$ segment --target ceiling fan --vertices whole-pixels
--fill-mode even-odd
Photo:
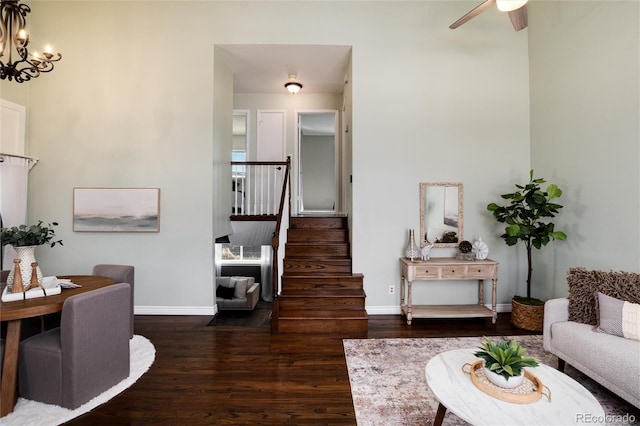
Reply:
[[[528,0],[485,0],[485,1],[467,13],[451,25],[448,28],[455,29],[467,22],[495,4],[500,11],[507,12],[513,26],[516,31],[519,31],[527,27],[527,8],[526,4]]]

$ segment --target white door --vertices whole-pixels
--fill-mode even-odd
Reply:
[[[257,110],[257,161],[285,161],[285,110]]]
[[[25,156],[25,137],[26,115],[26,107],[0,99],[0,153],[21,156]]]
[[[276,214],[279,209],[279,204],[282,191],[282,184],[284,176],[284,166],[260,166],[255,169],[252,176],[248,176],[248,197],[250,205],[249,210],[252,214],[260,215],[265,214]],[[285,110],[257,110],[257,161],[285,161]]]
[[[25,149],[26,107],[0,99],[0,154],[9,154],[0,156],[0,224],[4,227],[10,227],[24,224],[26,219],[27,199],[28,173],[31,166],[35,164],[35,160],[24,157]],[[0,248],[0,268],[9,269],[12,265],[12,261],[16,256],[15,251],[8,245]]]

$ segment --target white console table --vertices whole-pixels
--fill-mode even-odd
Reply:
[[[494,325],[496,321],[496,309],[498,262],[489,259],[468,261],[451,258],[433,258],[427,261],[416,260],[412,261],[402,257],[400,261],[401,271],[401,281],[400,285],[402,314],[406,315],[408,325],[411,325],[412,318],[463,318],[490,317]],[[447,280],[478,280],[478,304],[448,305],[412,305],[412,285],[414,281],[444,281]],[[484,306],[484,280],[492,280],[492,297],[491,310]]]

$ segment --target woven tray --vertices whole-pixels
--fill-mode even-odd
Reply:
[[[550,403],[551,399],[551,394],[550,390],[547,386],[543,385],[539,378],[530,372],[525,370],[523,383],[517,387],[512,389],[508,389],[500,387],[492,383],[486,378],[483,368],[482,359],[471,364],[466,362],[462,367],[463,372],[470,375],[472,383],[480,390],[489,395],[500,400],[512,403],[525,404],[536,402],[544,395]]]

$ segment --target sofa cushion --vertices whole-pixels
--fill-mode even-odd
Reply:
[[[569,289],[569,320],[591,325],[597,325],[597,314],[594,295],[599,292],[609,296],[633,303],[640,303],[640,274],[623,272],[605,272],[597,270],[590,270],[580,267],[570,268],[567,278]]]
[[[638,354],[640,350],[640,342],[594,331],[592,326],[575,322],[558,322],[552,324],[550,329],[552,352],[579,370],[587,374],[597,381],[628,400],[637,400],[640,396],[640,383],[637,379],[637,374],[629,374],[640,370],[640,358]]]
[[[231,284],[235,289],[234,298],[245,298],[247,293],[248,287],[248,279],[244,277],[231,277],[230,280]]]
[[[218,285],[216,291],[216,297],[219,297],[225,299],[232,299],[234,296],[236,289],[233,287],[227,287],[223,285]]]
[[[247,297],[239,299],[238,298],[228,299],[223,300],[222,307],[224,309],[235,310],[233,309],[246,310],[247,308]]]

